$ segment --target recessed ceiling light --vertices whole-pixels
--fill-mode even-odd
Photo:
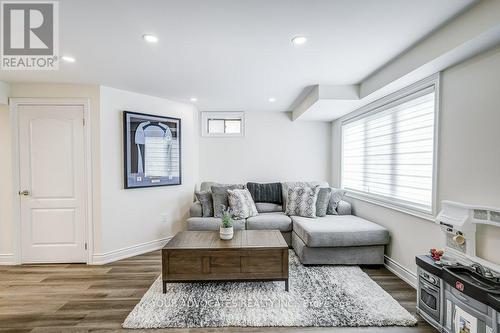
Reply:
[[[292,43],[296,45],[301,45],[307,42],[307,38],[304,36],[296,36],[292,38]]]
[[[77,60],[76,59],[70,56],[62,56],[61,59],[66,62],[73,63]]]
[[[194,103],[195,102],[197,102],[197,98],[196,97],[192,97],[191,96],[190,101]]]
[[[269,102],[274,103],[276,100],[276,98],[272,97],[271,96],[268,100]]]
[[[144,40],[150,43],[157,43],[158,41],[158,37],[155,36],[151,34],[145,34],[142,36]]]

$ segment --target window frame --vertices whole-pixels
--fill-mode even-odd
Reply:
[[[385,196],[367,193],[350,189],[346,189],[346,196],[363,201],[381,206],[412,215],[431,221],[435,220],[437,205],[438,179],[438,167],[439,127],[440,93],[440,73],[435,74],[409,86],[379,99],[366,106],[359,109],[349,116],[341,120],[340,125],[340,187],[344,190],[343,177],[344,164],[343,155],[344,146],[343,135],[344,125],[388,109],[413,99],[409,97],[422,91],[432,88],[434,89],[434,104],[435,108],[434,113],[433,147],[432,183],[431,206],[431,211],[424,210],[409,203],[396,202]]]
[[[223,111],[205,111],[201,113],[201,137],[243,137],[245,134],[245,113],[242,111],[233,112]],[[225,121],[233,120],[231,121],[239,120],[241,128],[240,133],[210,133],[208,130],[208,121],[212,119],[219,120],[224,120],[224,127],[225,125]]]

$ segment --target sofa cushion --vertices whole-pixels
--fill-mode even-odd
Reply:
[[[278,204],[282,205],[282,188],[281,183],[257,183],[249,182],[245,185],[251,194],[253,199],[256,203],[259,202],[271,203]]]
[[[215,231],[219,230],[221,223],[221,219],[213,217],[191,217],[187,219],[187,230],[192,231]],[[234,230],[245,230],[245,220],[233,220],[233,226]]]
[[[248,218],[246,226],[248,230],[278,230],[283,232],[292,230],[292,220],[286,215],[282,212],[274,212],[272,213],[266,213],[260,214],[256,216]]]
[[[283,212],[282,206],[277,204],[269,203],[255,203],[257,210],[260,213],[279,212]]]
[[[222,186],[213,186],[211,187],[213,203],[214,207],[214,217],[222,217],[224,210],[228,208],[229,204],[228,200],[228,196],[227,189],[242,189],[245,187],[239,183],[234,185]]]
[[[230,184],[226,184],[214,182],[202,182],[200,185],[200,191],[206,191],[210,192],[212,186],[216,186],[223,187],[232,185]]]
[[[389,232],[383,227],[377,224],[352,215],[327,215],[327,216],[315,219],[293,216],[291,218],[293,222],[293,230],[303,241],[308,247],[335,247],[356,246],[379,245],[387,244],[389,241]]]

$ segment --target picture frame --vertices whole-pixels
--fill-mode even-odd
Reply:
[[[172,117],[163,116],[127,111],[123,111],[123,136],[124,158],[124,189],[143,188],[152,187],[182,185],[182,156],[181,133],[181,119]]]

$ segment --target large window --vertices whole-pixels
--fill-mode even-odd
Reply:
[[[433,213],[435,147],[436,85],[433,84],[393,98],[387,103],[342,123],[342,186],[354,196],[373,200],[393,206],[409,209],[427,214]]]

